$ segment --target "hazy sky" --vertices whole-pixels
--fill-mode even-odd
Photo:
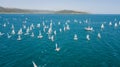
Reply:
[[[92,13],[105,13],[103,14],[107,13],[107,14],[109,13],[120,14],[120,0],[0,0],[0,6],[7,7],[22,8],[33,9],[52,10],[61,10],[66,9],[71,10],[86,11]]]

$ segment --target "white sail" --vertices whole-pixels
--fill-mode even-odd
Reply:
[[[32,62],[34,67],[38,67],[37,66],[33,60]]]
[[[78,40],[77,34],[74,35],[74,40]]]
[[[101,38],[101,34],[99,32],[98,34],[98,38]]]
[[[90,40],[90,38],[88,34],[86,36],[87,41],[88,40]]]
[[[56,51],[60,51],[60,47],[59,49],[57,42],[55,45],[56,48],[55,49]]]

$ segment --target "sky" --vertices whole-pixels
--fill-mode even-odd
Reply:
[[[5,7],[18,8],[27,9],[31,9],[46,10],[65,10],[63,9],[70,10],[84,11],[86,12],[98,14],[120,14],[120,0],[0,0],[0,6]]]

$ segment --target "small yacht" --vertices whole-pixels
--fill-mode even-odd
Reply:
[[[88,27],[83,28],[87,31],[93,31],[93,27],[88,26]]]
[[[11,33],[13,36],[15,34],[15,30],[13,29]]]
[[[54,35],[56,35],[56,29],[54,32]]]
[[[22,28],[20,28],[19,32],[18,30],[18,35],[20,35],[24,32],[22,32]]]
[[[64,25],[64,31],[66,31],[66,27]]]
[[[46,27],[43,27],[43,31],[46,32]]]
[[[66,27],[67,30],[70,30],[70,28],[68,24]]]
[[[33,29],[34,29],[34,25],[33,23],[29,26]]]
[[[101,29],[104,29],[104,24],[102,24],[101,27]]]
[[[50,39],[51,39],[52,43],[54,40],[54,35],[52,35]]]
[[[7,33],[7,37],[9,38],[13,37]]]
[[[88,19],[87,20],[86,18],[85,23],[88,23]]]
[[[111,27],[112,23],[112,22],[110,22],[109,24]]]
[[[6,27],[6,23],[5,24],[4,22],[3,27]]]
[[[101,34],[99,32],[98,34],[98,38],[101,38]]]
[[[21,36],[19,34],[17,40],[21,40]]]
[[[34,37],[34,33],[32,32],[33,33],[29,36]]]
[[[58,26],[59,25],[62,23],[58,22]]]
[[[34,67],[38,67],[37,66],[33,60],[32,62]]]
[[[12,23],[11,29],[14,29],[14,25]]]
[[[78,40],[77,34],[74,35],[74,40]]]
[[[55,51],[58,51],[56,52],[60,51],[60,47],[59,49],[57,42],[55,45],[55,48],[56,46]]]
[[[89,40],[90,40],[90,38],[88,34],[87,33],[86,39]]]
[[[48,34],[51,34],[52,32],[52,28],[51,26],[48,30]]]
[[[117,23],[116,22],[114,26],[117,27]]]
[[[28,35],[30,30],[29,27],[26,29],[26,33],[23,35]]]
[[[41,23],[37,24],[37,28],[40,28],[40,24]]]
[[[62,29],[60,27],[59,31],[62,32]]]
[[[36,37],[40,38],[44,38],[43,37],[41,33],[41,31],[39,31],[39,35]]]
[[[26,29],[26,25],[23,25],[23,29]]]

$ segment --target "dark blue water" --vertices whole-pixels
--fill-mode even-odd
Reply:
[[[65,15],[59,14],[11,14],[1,14],[0,17],[0,32],[4,33],[4,35],[0,36],[0,67],[33,67],[33,65],[32,61],[34,61],[37,66],[40,67],[120,67],[120,25],[119,23],[120,19],[120,15],[72,15],[63,14]],[[49,40],[47,32],[49,28],[46,29],[46,32],[43,31],[43,22],[44,22],[46,26],[50,27],[50,23],[52,22],[52,26],[53,32],[55,29],[57,34],[56,34],[54,38],[54,41]],[[31,24],[34,24],[35,28],[29,32],[34,32],[35,36],[33,38],[29,35],[24,35],[24,34],[26,30],[25,28],[24,30],[22,25],[26,25],[26,27],[30,27]],[[11,28],[12,23],[14,25],[16,34],[11,37],[12,38],[7,38],[7,33],[11,34],[12,29]],[[17,39],[18,35],[17,33],[20,28],[22,28],[23,32],[21,36],[22,40],[18,41]],[[90,26],[93,27],[94,31],[86,31],[85,32],[84,27]],[[64,31],[63,29],[66,24],[66,22],[70,26],[70,30]],[[39,33],[40,29],[43,36],[43,38],[39,39],[37,37]],[[57,43],[59,48],[60,48],[60,51],[55,51],[55,44]],[[78,39],[76,42],[73,38],[76,33],[78,37]],[[90,39],[89,41],[85,38],[88,33],[90,35]],[[101,30],[101,24],[104,24],[105,28]],[[101,39],[98,38],[97,35],[99,32],[101,35]],[[39,29],[36,26],[39,22],[41,24]],[[113,27],[116,22],[118,25],[117,27]],[[109,26],[109,22],[112,22],[112,26]],[[59,31],[60,27],[62,30],[62,32]],[[62,24],[58,25],[58,23],[59,22]],[[2,25],[6,24],[6,26],[5,27]],[[86,20],[88,21],[86,24]]]

